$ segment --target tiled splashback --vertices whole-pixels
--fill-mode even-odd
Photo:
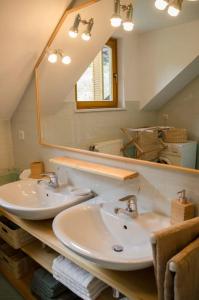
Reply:
[[[138,178],[124,182],[119,181],[104,177],[57,166],[50,166],[57,171],[62,182],[68,178],[72,184],[82,187],[88,187],[94,190],[100,196],[103,201],[116,201],[126,195],[133,194],[137,195],[138,201],[138,206],[146,210],[154,210],[167,215],[170,215],[170,207],[171,201],[177,197],[177,192],[185,188],[187,192],[187,196],[195,203],[198,211],[199,205],[199,191],[197,187],[198,183],[197,176],[182,174],[176,172],[166,171],[151,168],[146,168],[142,166],[137,166],[129,165],[125,168],[136,170],[140,173]]]
[[[41,158],[45,161],[46,169],[56,171],[62,184],[68,182],[80,187],[86,187],[90,188],[100,196],[103,201],[116,201],[123,196],[130,194],[136,194],[138,199],[138,206],[146,210],[154,210],[169,215],[170,213],[170,207],[171,201],[177,197],[177,192],[185,188],[186,189],[188,198],[195,203],[198,211],[199,211],[199,192],[198,185],[199,175],[195,175],[177,172],[178,171],[165,170],[137,164],[130,164],[99,158],[90,157],[78,154],[76,154],[64,151],[60,151],[53,149],[43,148]],[[139,177],[135,179],[122,182],[105,177],[71,169],[49,163],[49,158],[57,156],[62,156],[64,155],[76,158],[83,159],[122,168],[131,169],[139,173]]]

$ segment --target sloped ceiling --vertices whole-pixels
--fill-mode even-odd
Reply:
[[[0,119],[8,119],[11,117],[19,102],[31,77],[35,64],[45,45],[49,37],[66,7],[70,5],[72,1],[68,0],[19,0],[15,1],[11,0],[1,0],[0,5],[0,38],[1,42],[0,53]]]
[[[199,75],[199,56],[198,56],[187,66],[172,80],[153,98],[147,103],[144,107],[145,110],[149,110],[151,111],[158,110],[163,106],[174,96],[179,92],[187,85]]]
[[[75,0],[77,1],[68,0],[0,0],[0,37],[1,43],[0,54],[0,119],[9,119],[12,115],[21,99],[26,88],[31,78],[35,64],[65,8],[71,5],[76,5],[87,0]],[[169,18],[167,14],[155,10],[153,1],[139,0],[135,0],[135,22],[137,31],[142,33],[151,30],[179,24],[193,20],[198,18],[199,6],[199,2],[184,2],[184,9],[180,18],[173,19]],[[113,0],[106,1],[112,3]]]
[[[199,70],[197,67],[197,58],[199,54],[199,41],[198,37],[199,27],[199,19],[193,21],[175,26],[142,34],[140,37],[139,51],[140,55],[140,79],[140,96],[141,108],[153,109],[157,109],[174,95],[194,78],[193,77],[199,75]]]
[[[134,0],[134,18],[136,26],[136,31],[143,32],[170,27],[185,23],[190,22],[199,18],[199,0],[183,0],[183,8],[180,14],[177,18],[173,18],[169,16],[169,14],[165,11],[161,11],[156,9],[154,4],[156,0]]]

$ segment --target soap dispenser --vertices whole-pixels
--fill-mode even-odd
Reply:
[[[186,190],[181,190],[183,191],[178,192],[178,199],[174,199],[176,200],[172,201],[171,210],[171,224],[176,224],[190,219],[194,217],[195,213],[195,208],[194,204],[189,201],[186,197]]]

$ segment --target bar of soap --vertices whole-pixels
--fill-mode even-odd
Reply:
[[[74,195],[79,196],[83,196],[91,194],[91,189],[87,188],[71,188],[70,192]]]

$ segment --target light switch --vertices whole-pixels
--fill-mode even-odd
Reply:
[[[18,132],[18,136],[19,140],[24,140],[25,138],[25,134],[24,130],[19,130]]]
[[[169,118],[169,115],[167,114],[163,114],[163,118],[166,122]]]

